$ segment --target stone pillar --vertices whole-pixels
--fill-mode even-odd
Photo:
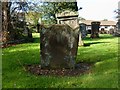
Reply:
[[[46,28],[46,27],[41,25],[42,29],[41,27],[40,35],[41,33],[40,38],[40,47],[41,51],[40,49],[41,61],[41,67],[44,68],[55,68],[53,69],[60,68],[74,68],[75,66],[75,60],[77,55],[78,41],[78,35],[79,33],[77,29],[73,29],[68,25],[60,24],[56,24],[51,26]]]
[[[91,22],[92,27],[91,32],[91,38],[99,38],[99,32],[100,22]]]

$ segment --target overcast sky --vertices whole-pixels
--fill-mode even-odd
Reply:
[[[94,20],[101,20],[105,19],[112,20],[116,20],[116,15],[114,11],[114,10],[118,9],[118,3],[120,0],[77,0],[78,4],[78,7],[82,7],[84,9],[79,10],[79,16],[85,18],[85,19]]]

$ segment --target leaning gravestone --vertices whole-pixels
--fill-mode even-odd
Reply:
[[[48,27],[46,27],[43,25],[41,25],[40,38],[40,43],[41,41],[40,45],[41,53],[40,51],[41,59],[41,67],[44,68],[55,68],[53,69],[60,68],[75,68],[75,61],[77,54],[78,44],[79,28],[74,27],[74,28],[71,27],[67,24],[54,24],[56,25],[52,25]],[[72,20],[75,21],[73,24],[76,23],[77,20]],[[68,22],[70,21],[65,21]],[[62,21],[61,23],[63,23]]]
[[[99,32],[100,22],[91,22],[92,27],[91,32],[91,38],[99,38]]]

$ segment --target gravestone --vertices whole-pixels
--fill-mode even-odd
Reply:
[[[118,11],[119,9],[118,16],[118,36],[120,36],[120,0],[118,3]]]
[[[79,40],[78,44],[79,46],[83,46],[82,35],[81,36],[81,31],[79,27],[78,14],[77,10],[76,12],[75,12],[67,10],[61,13],[56,14],[57,19],[57,23],[60,24],[66,24],[70,26],[71,28],[75,29],[76,28],[79,32]]]
[[[87,24],[82,23],[78,24],[80,25],[80,30],[82,35],[80,36],[83,38],[85,38],[87,36],[86,25]]]
[[[120,18],[118,21],[118,31],[120,37]]]
[[[75,60],[77,55],[78,39],[78,31],[77,31],[73,29],[68,25],[56,24],[57,25],[53,25],[49,27],[46,27],[41,25],[42,27],[41,31],[40,32],[41,36],[40,34],[40,43],[41,41],[40,45],[41,53],[40,51],[41,59],[41,64],[42,68],[74,68],[75,66]]]
[[[115,31],[113,35],[116,36],[120,36],[120,19],[119,19],[116,25]]]
[[[57,24],[66,24],[70,26],[70,27],[74,29],[75,28],[79,26],[78,21],[78,12],[75,12],[67,10],[61,13],[57,13],[56,15],[57,19]]]
[[[119,36],[120,38],[120,0],[118,3],[118,21],[116,25],[117,29],[116,27],[115,33],[115,36]]]
[[[91,30],[91,38],[99,38],[99,32],[100,22],[91,22],[92,29]]]
[[[47,27],[44,25],[39,25],[41,26],[40,35],[40,43],[41,41],[40,45],[41,53],[40,51],[41,59],[41,67],[44,68],[55,68],[53,69],[62,68],[75,68],[75,61],[77,54],[78,45],[79,33],[79,27],[74,23],[77,23],[77,19],[70,19],[70,21],[66,21],[69,19],[66,17],[70,17],[71,16],[66,16],[66,14],[64,14],[64,17],[68,19],[64,20],[61,17],[60,20],[59,19],[58,24],[50,25],[52,26]],[[76,25],[74,25],[72,27],[72,23]]]

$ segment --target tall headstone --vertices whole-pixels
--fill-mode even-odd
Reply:
[[[118,3],[118,17],[117,15],[118,20],[116,26],[114,35],[116,36],[120,36],[120,0]]]
[[[87,34],[86,28],[86,24],[82,23],[80,23],[80,30],[82,35],[80,36],[83,38],[85,38]]]
[[[65,15],[69,13],[62,13],[61,17],[59,14],[59,19],[57,16],[58,20],[58,24],[52,25],[48,27],[46,27],[43,25],[41,25],[40,36],[40,43],[41,41],[40,45],[41,53],[40,51],[41,59],[41,64],[42,68],[56,68],[54,69],[59,68],[75,68],[75,60],[77,55],[79,32],[79,28],[76,23],[77,23],[77,19],[75,17],[74,19],[70,17],[70,15],[66,16],[68,15]],[[69,17],[69,20],[68,18]]]
[[[67,10],[61,13],[56,14],[57,20],[57,24],[66,24],[70,26],[70,27],[74,29],[75,28],[79,26],[78,21],[78,12],[75,12]]]
[[[79,26],[78,13],[77,11],[75,12],[67,10],[61,13],[56,14],[57,19],[57,23],[60,24],[66,24],[70,26],[71,28],[75,29],[76,28],[79,32],[79,40],[78,45],[81,46],[83,45],[82,37],[81,32]]]
[[[99,32],[100,22],[91,22],[92,27],[91,32],[91,38],[99,38]]]

